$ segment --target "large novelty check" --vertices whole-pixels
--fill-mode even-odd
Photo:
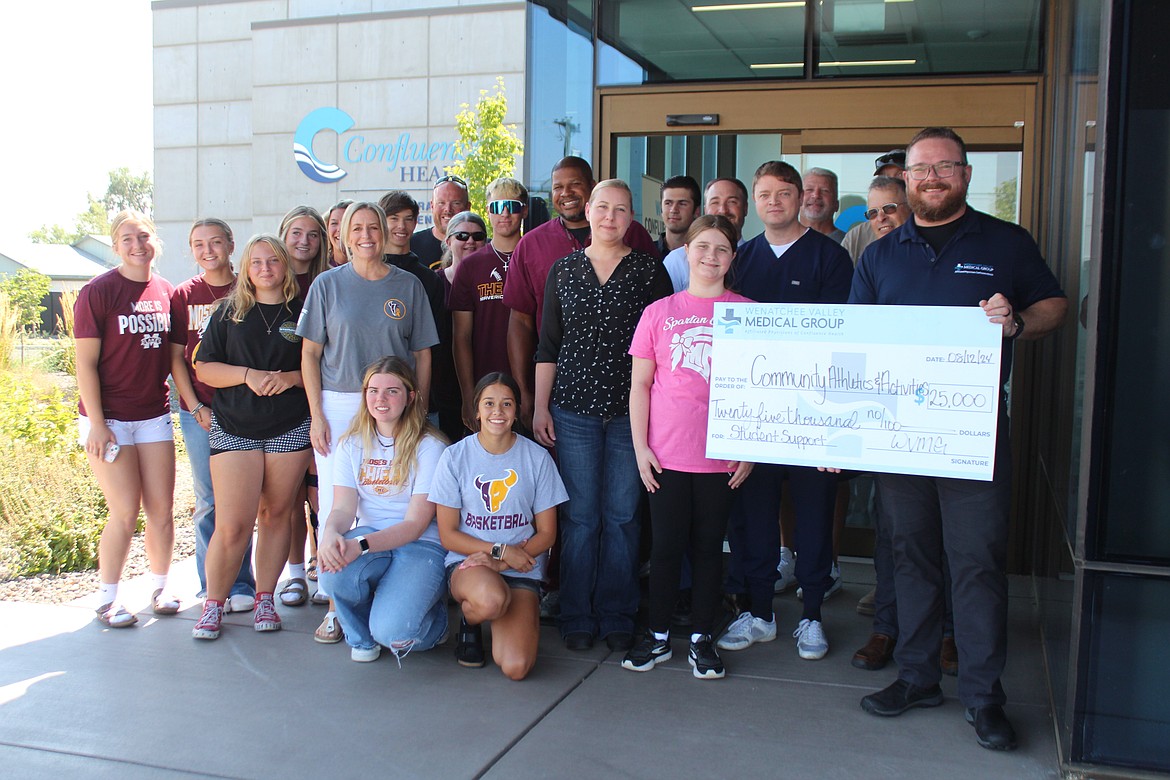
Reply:
[[[707,450],[709,458],[845,468],[857,470],[990,480],[993,473],[1000,380],[1001,326],[989,322],[980,307],[931,307],[770,304],[718,304],[715,311]]]

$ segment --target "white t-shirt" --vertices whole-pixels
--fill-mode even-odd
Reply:
[[[377,443],[369,453],[363,452],[361,438],[357,436],[346,437],[339,446],[334,466],[335,486],[354,488],[358,494],[357,525],[381,530],[404,521],[411,496],[419,494],[428,494],[437,465],[445,445],[435,437],[427,434],[419,444],[417,450],[417,465],[403,486],[388,485],[394,448],[392,442],[388,447]],[[419,538],[441,544],[433,515],[427,527]]]

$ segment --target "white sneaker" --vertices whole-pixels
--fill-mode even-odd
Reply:
[[[796,585],[793,553],[787,547],[781,547],[780,558],[777,568],[777,572],[778,576],[774,586],[774,592],[778,594],[787,591]]]
[[[362,663],[367,663],[375,661],[380,657],[381,649],[380,645],[376,644],[371,648],[351,648],[351,661]]]
[[[242,613],[251,612],[255,605],[255,597],[247,594],[236,594],[230,596],[225,604],[224,613]]]
[[[799,656],[803,659],[810,660],[820,660],[828,653],[828,643],[823,631],[822,623],[816,620],[802,619],[793,635],[796,641]]]
[[[831,574],[832,582],[830,586],[824,594],[823,601],[827,601],[831,596],[841,591],[843,586],[838,562],[834,563],[831,569]],[[798,588],[796,594],[797,599],[803,599],[803,588]]]
[[[775,620],[767,621],[755,616],[750,612],[744,611],[736,620],[731,623],[726,631],[716,644],[718,648],[724,650],[742,650],[758,642],[768,642],[774,640],[777,634]]]

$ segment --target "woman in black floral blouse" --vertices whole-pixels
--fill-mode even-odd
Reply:
[[[628,404],[632,365],[628,351],[634,330],[646,305],[673,292],[671,282],[660,260],[626,246],[623,238],[632,220],[632,195],[626,182],[612,178],[596,185],[585,208],[592,236],[590,245],[556,262],[548,277],[537,355],[534,430],[538,441],[557,450],[560,471],[571,499],[561,519],[561,632],[568,649],[590,649],[596,636],[605,638],[611,650],[629,649],[639,597],[636,574],[639,534],[637,511],[641,488],[631,437]]]

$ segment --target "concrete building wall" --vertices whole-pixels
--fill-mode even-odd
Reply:
[[[463,103],[472,104],[502,76],[509,100],[509,119],[523,138],[526,48],[526,6],[515,0],[251,0],[161,0],[154,3],[155,121],[155,217],[166,248],[159,269],[175,283],[197,272],[185,240],[191,220],[199,216],[218,216],[231,223],[239,246],[253,233],[276,230],[283,213],[302,202],[323,209],[340,199],[376,199],[390,189],[407,189],[427,209],[431,182],[453,161],[449,147],[456,138],[455,117]],[[346,171],[338,181],[318,182],[303,173],[293,156],[293,138],[305,117],[318,108],[340,109],[353,125],[341,133],[324,128],[310,140],[315,159]]]

